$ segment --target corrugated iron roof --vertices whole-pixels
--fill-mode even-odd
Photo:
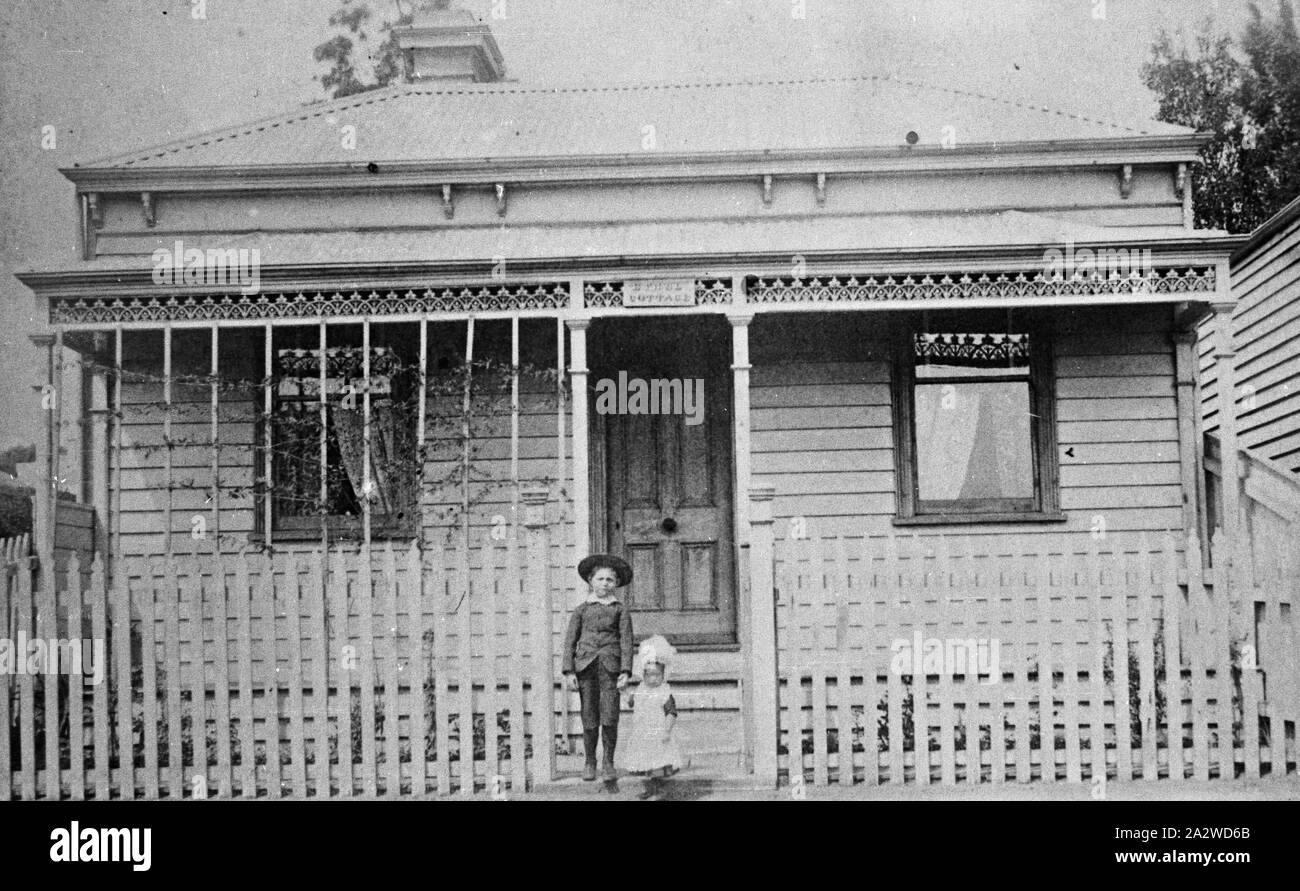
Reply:
[[[1189,129],[1159,122],[1116,122],[968,90],[935,86],[903,78],[866,75],[768,80],[551,86],[545,87],[516,84],[406,84],[310,106],[289,113],[78,166],[134,169],[561,157],[743,151],[827,150],[903,146],[909,131],[917,133],[918,145],[1009,143],[1191,134]],[[356,127],[356,148],[345,148],[344,126]]]

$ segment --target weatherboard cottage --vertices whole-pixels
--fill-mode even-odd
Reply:
[[[581,731],[556,659],[565,614],[582,595],[574,565],[584,553],[619,553],[636,571],[627,595],[638,637],[661,633],[673,644],[679,739],[694,766],[763,782],[998,782],[1128,775],[1231,776],[1241,755],[1223,742],[1233,696],[1268,715],[1255,670],[1240,689],[1226,687],[1230,646],[1191,617],[1228,614],[1207,553],[1214,524],[1231,534],[1236,512],[1207,518],[1195,345],[1198,324],[1232,310],[1229,257],[1241,238],[1192,228],[1189,181],[1203,136],[1165,123],[1104,120],[886,76],[558,86],[511,82],[490,30],[453,9],[398,32],[410,58],[408,82],[65,170],[78,195],[81,259],[19,276],[48,313],[50,366],[71,350],[85,367],[86,417],[48,415],[50,426],[82,423],[99,557],[83,588],[107,602],[108,634],[140,636],[138,650],[117,646],[112,683],[130,685],[131,659],[157,660],[178,693],[140,694],[146,714],[136,760],[102,779],[132,795],[181,795],[194,769],[160,765],[156,748],[180,723],[157,723],[168,708],[235,731],[195,735],[213,793],[408,794],[551,782],[568,776]],[[890,671],[898,646],[979,646],[962,665]],[[124,719],[111,713],[82,740],[93,761]],[[43,497],[37,509],[37,554],[60,506]],[[13,784],[51,788],[38,758]],[[36,582],[65,591],[48,565]]]

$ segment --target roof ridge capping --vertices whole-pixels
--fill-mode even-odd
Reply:
[[[398,99],[408,94],[421,92],[420,85],[402,83],[351,94],[345,97],[309,102],[295,109],[235,124],[208,129],[185,137],[135,150],[116,153],[85,162],[74,162],[73,168],[118,166],[217,141],[229,139],[259,131],[370,104]]]

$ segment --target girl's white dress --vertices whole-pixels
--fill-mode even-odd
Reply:
[[[633,701],[632,726],[627,738],[627,745],[622,748],[621,768],[633,773],[670,775],[685,766],[687,762],[674,738],[665,741],[664,732],[667,725],[669,712],[675,713],[675,705],[672,701],[672,692],[668,683],[664,682],[657,687],[650,687],[643,683],[630,695]]]

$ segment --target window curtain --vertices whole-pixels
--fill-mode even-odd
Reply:
[[[1032,497],[1032,457],[1026,385],[1010,383],[973,383],[918,385],[916,389],[916,419],[918,474],[922,500],[963,500]]]
[[[376,400],[371,407],[371,450],[370,473],[373,506],[379,512],[393,518],[408,511],[414,503],[415,471],[416,459],[411,449],[409,432],[399,413],[390,402]],[[362,409],[344,409],[336,406],[332,412],[343,468],[358,498],[364,497],[364,413]]]
[[[915,408],[916,447],[921,500],[970,501],[985,499],[1028,498],[1033,496],[1029,381],[980,381],[983,372],[1028,374],[1031,341],[1026,333],[917,332],[913,340],[916,365]],[[927,378],[948,378],[930,383]]]

